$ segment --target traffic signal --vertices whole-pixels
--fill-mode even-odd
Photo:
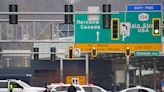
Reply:
[[[39,52],[39,48],[35,48],[37,47],[33,48],[34,55],[33,59],[36,60],[40,59],[39,58],[39,54],[34,52]]]
[[[65,14],[65,24],[73,24],[73,14]],[[73,5],[65,5],[65,12],[71,12],[69,13],[73,12]]]
[[[152,25],[152,30],[153,36],[159,36],[160,34],[160,18],[153,18]]]
[[[53,62],[56,58],[56,48],[55,47],[51,47],[51,59]]]
[[[92,50],[92,54],[91,52],[92,57],[97,57],[97,51],[96,47],[93,47]]]
[[[117,18],[113,18],[112,21],[111,34],[112,40],[118,40],[119,38],[119,36],[120,32],[119,34],[120,30],[119,23],[119,19]]]
[[[18,24],[18,15],[14,14],[10,14],[9,17],[9,24]],[[18,5],[12,5],[14,4],[10,5],[9,6],[9,12],[18,12]]]
[[[110,24],[111,20],[111,15],[109,14],[103,14],[103,19],[102,17],[103,21],[103,28],[108,29],[110,28],[111,22]],[[102,8],[103,8],[102,11],[103,9],[103,13],[107,13],[111,12],[111,5],[109,4],[104,4]]]
[[[74,53],[73,52],[74,50],[73,46],[69,46],[68,57],[69,61],[70,60],[74,59]]]
[[[128,45],[126,48],[126,56],[130,56],[131,55],[130,52],[130,47]]]
[[[163,34],[164,37],[164,27],[162,32]],[[162,23],[163,27],[164,25],[164,20]]]

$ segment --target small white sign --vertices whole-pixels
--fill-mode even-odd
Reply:
[[[130,33],[130,23],[126,22],[122,22],[121,24],[120,22],[121,34],[127,34],[129,37]]]
[[[64,53],[66,53],[65,49],[59,48],[59,50],[58,48],[56,52],[58,53],[62,53],[64,54],[57,54],[56,56],[59,58],[65,58],[65,54]]]
[[[79,78],[72,78],[72,84],[77,84],[75,85],[79,84]]]
[[[80,48],[75,48],[74,51],[74,56],[76,57],[80,57],[81,56],[81,52]]]
[[[88,13],[99,13],[100,11],[100,10],[99,6],[89,6],[88,9]],[[88,16],[88,20],[91,21],[98,21],[99,19],[99,15],[93,14],[89,14]]]
[[[138,15],[138,20],[141,21],[145,21],[149,20],[149,14],[143,13],[142,13]]]

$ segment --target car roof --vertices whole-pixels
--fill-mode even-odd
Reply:
[[[79,88],[81,90],[78,92],[85,92],[84,88],[80,85],[74,84],[69,84],[57,83],[51,83],[51,84],[47,86],[49,88],[53,90],[54,89],[57,87],[66,86],[68,87],[72,85]]]
[[[65,85],[69,85],[69,84],[57,83],[52,83],[49,85],[47,85],[48,88],[55,87],[63,85],[67,86]]]
[[[0,82],[5,82],[14,81],[12,82],[22,81],[20,80],[12,79],[8,79],[6,80],[0,80]]]
[[[70,85],[81,87],[83,86],[76,84],[70,84],[58,83],[51,83],[51,84],[47,86],[49,88],[61,86],[72,86]]]
[[[156,92],[152,89],[140,86],[135,86],[137,87],[128,88],[121,91],[122,92],[123,91],[135,89],[141,89],[150,90]]]

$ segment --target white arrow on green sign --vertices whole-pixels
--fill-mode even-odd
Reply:
[[[137,56],[159,56],[160,54],[160,52],[158,51],[135,51],[134,55]]]

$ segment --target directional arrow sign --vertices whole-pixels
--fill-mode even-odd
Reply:
[[[121,24],[120,22],[120,26],[121,30],[120,29],[121,33],[122,34],[126,34],[130,35],[130,23],[126,22],[122,22]]]
[[[75,49],[74,53],[75,57],[80,57],[81,56],[81,52],[80,48],[75,48]]]

